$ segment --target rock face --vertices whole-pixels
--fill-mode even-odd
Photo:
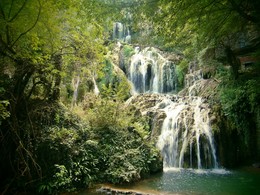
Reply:
[[[217,90],[216,90],[220,82],[211,78],[207,79],[204,79],[204,76],[202,71],[201,70],[197,70],[193,72],[189,72],[189,73],[185,75],[185,88],[178,93],[178,95],[183,96],[199,96],[205,99],[213,99],[217,92]]]
[[[96,190],[101,193],[113,195],[153,195],[153,193],[146,192],[136,191],[129,189],[124,189],[118,188],[107,186],[103,187],[99,188],[101,189]]]

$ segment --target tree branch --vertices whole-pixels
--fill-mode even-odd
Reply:
[[[0,36],[0,52],[5,53],[7,52],[5,51],[12,52],[10,53],[15,54],[15,51],[10,47],[8,45],[3,39],[1,35]]]
[[[12,0],[11,5],[9,9],[8,18],[10,18],[13,5],[14,1],[15,0]]]
[[[15,15],[9,20],[8,21],[8,22],[12,22],[19,14],[23,9],[25,6],[28,0],[25,0],[23,4]],[[13,0],[9,11],[9,16],[7,17],[10,17],[12,7],[13,3]]]
[[[38,0],[39,5],[39,9],[38,14],[36,20],[32,26],[24,32],[20,34],[16,40],[15,40],[11,46],[12,48],[14,46],[19,39],[33,29],[36,25],[39,19],[41,13],[41,9],[42,7],[40,1],[41,0]]]
[[[1,0],[0,2],[0,11],[2,15],[4,20],[6,20],[6,18],[1,4]]]

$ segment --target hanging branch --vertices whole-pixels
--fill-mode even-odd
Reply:
[[[12,8],[13,8],[14,0],[12,0],[11,5],[9,9],[8,18],[12,17],[11,16]]]
[[[36,20],[32,26],[24,32],[20,34],[16,40],[15,40],[11,46],[12,48],[14,46],[19,39],[33,29],[36,25],[39,19],[41,13],[41,9],[42,7],[40,1],[41,0],[38,0],[39,5],[39,9],[38,14]]]
[[[4,20],[6,19],[5,16],[3,9],[1,5],[1,1],[0,4],[0,11],[2,15]]]
[[[24,8],[28,0],[25,0],[23,4],[14,16],[9,20],[8,21],[8,22],[12,22],[19,14]],[[8,17],[10,17],[12,8],[13,6],[13,0],[12,1],[11,6],[9,12]]]

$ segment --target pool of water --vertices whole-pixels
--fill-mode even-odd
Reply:
[[[206,170],[184,169],[165,169],[163,173],[158,174],[132,185],[114,186],[109,186],[115,188],[135,191],[152,194],[164,195],[179,194],[184,195],[189,194],[193,195],[202,194],[210,194],[237,195],[260,194],[260,169],[255,169],[250,168],[237,170],[229,171],[223,169],[213,170]],[[81,195],[87,194],[90,195],[104,195],[104,193],[98,192],[94,189],[92,190],[79,193]]]

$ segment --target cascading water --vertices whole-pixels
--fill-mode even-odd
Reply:
[[[165,113],[165,117],[162,123],[160,134],[158,138],[157,147],[159,148],[164,159],[164,167],[189,168],[218,168],[216,152],[210,121],[210,107],[201,97],[197,97],[194,91],[197,80],[202,79],[202,75],[200,71],[190,71],[186,82],[188,85],[188,92],[190,92],[188,96],[182,96],[170,95],[169,92],[175,92],[176,88],[176,82],[175,65],[171,62],[167,60],[153,48],[146,48],[142,51],[136,50],[136,54],[132,56],[129,73],[129,79],[133,84],[134,92],[138,94],[145,93],[145,94],[135,96],[140,99],[136,101],[144,101],[140,104],[155,102],[150,108],[144,107],[142,111],[144,114],[154,112]],[[166,95],[162,93],[169,93]]]
[[[131,36],[130,32],[129,27],[128,27],[123,24],[119,22],[115,22],[113,25],[113,32],[112,39],[114,40],[118,39],[117,40],[128,43],[131,43]]]
[[[178,97],[173,101],[169,99],[168,103],[163,110],[166,114],[166,118],[164,120],[161,131],[161,134],[158,139],[157,146],[161,151],[162,155],[164,159],[164,167],[176,167],[180,168],[185,167],[197,167],[198,169],[205,168],[217,168],[218,166],[213,138],[211,131],[209,116],[210,109],[207,103],[203,102],[202,98],[198,97],[193,97],[187,98]]]
[[[166,59],[154,48],[147,47],[143,50],[139,52],[139,48],[136,48],[136,53],[132,56],[129,71],[129,80],[133,83],[134,87],[134,93],[165,93],[174,92],[176,89],[176,84],[177,84],[176,80],[175,65],[170,61]]]

